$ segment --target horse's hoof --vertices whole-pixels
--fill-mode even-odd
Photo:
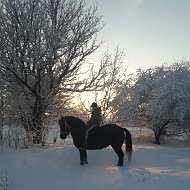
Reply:
[[[88,161],[85,161],[85,164],[88,164]]]

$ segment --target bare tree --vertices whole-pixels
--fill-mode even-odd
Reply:
[[[41,128],[43,120],[43,116],[55,96],[60,92],[77,91],[83,91],[92,88],[102,78],[103,70],[105,66],[101,66],[98,72],[92,77],[85,80],[80,80],[80,70],[85,63],[86,58],[96,50],[102,44],[97,39],[97,34],[103,27],[100,16],[97,16],[97,6],[93,7],[87,8],[83,0],[78,1],[72,0],[2,0],[0,4],[0,70],[2,78],[7,82],[10,91],[15,97],[23,100],[24,110],[20,104],[18,107],[23,113],[27,108],[27,117],[24,113],[22,117],[23,124],[28,132],[37,130],[37,141],[41,142]]]
[[[117,47],[114,54],[110,54],[108,53],[104,56],[105,62],[108,62],[109,66],[108,70],[107,68],[106,68],[103,80],[103,87],[101,93],[102,100],[101,101],[101,105],[103,118],[104,120],[109,119],[107,120],[111,121],[115,120],[115,116],[113,112],[113,108],[111,104],[112,101],[116,94],[116,88],[118,87],[119,83],[119,81],[124,79],[125,74],[126,70],[123,67],[123,63],[122,63],[124,55],[124,53]]]
[[[84,111],[83,112],[84,115],[88,116],[90,112],[90,106],[92,102],[88,102],[93,100],[94,99],[101,107],[102,113],[102,118],[104,122],[108,121],[112,121],[113,122],[115,120],[113,111],[114,111],[111,103],[116,94],[116,89],[120,83],[119,81],[124,79],[125,77],[125,70],[123,67],[123,62],[124,53],[117,47],[114,53],[112,53],[106,52],[103,56],[100,62],[103,66],[107,65],[108,67],[102,67],[103,77],[99,84],[91,91],[87,93],[85,91],[85,96],[83,93],[78,95],[79,96],[78,100],[80,105],[76,108],[81,110],[80,112]],[[83,96],[87,97],[85,100]]]

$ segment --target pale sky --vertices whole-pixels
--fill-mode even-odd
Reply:
[[[190,0],[86,0],[87,3],[99,2],[98,3],[99,14],[103,14],[103,21],[107,24],[98,35],[106,42],[97,53],[102,52],[108,48],[112,51],[118,44],[125,54],[125,65],[128,69],[128,72],[135,72],[138,68],[145,69],[156,66],[159,66],[166,62],[170,64],[176,61],[186,60],[190,60]]]

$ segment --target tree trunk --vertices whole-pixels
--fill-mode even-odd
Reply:
[[[155,138],[155,142],[156,144],[160,144],[160,138],[162,133],[158,132],[154,132]]]
[[[48,105],[48,104],[45,99],[36,98],[35,107],[34,105],[33,114],[32,127],[34,131],[33,140],[33,142],[38,144],[42,142],[42,136],[43,130],[44,124],[43,126],[44,115],[47,109]]]
[[[155,142],[156,144],[160,144],[160,137],[166,133],[166,126],[170,123],[170,119],[168,120],[164,123],[160,126],[162,127],[157,126],[156,128],[155,126],[154,136],[155,134]]]
[[[38,144],[40,143],[42,138],[40,137],[42,137],[41,132],[41,128],[42,122],[37,122],[39,121],[35,118],[32,119],[28,118],[30,119],[26,118],[22,118],[23,122],[22,123],[23,126],[26,131],[26,136],[28,140],[28,142],[38,143]]]
[[[32,125],[33,139],[33,143],[35,143],[40,144],[42,141],[42,135],[43,129],[42,131],[43,121],[38,118],[34,118],[33,122],[32,120]]]
[[[33,108],[32,115],[28,118],[22,118],[23,124],[22,124],[26,131],[28,140],[29,142],[33,141],[33,143],[41,144],[40,143],[42,142],[42,138],[44,127],[43,121],[44,119],[44,115],[47,109],[48,105],[45,99],[40,99],[36,97],[36,99],[35,104]]]

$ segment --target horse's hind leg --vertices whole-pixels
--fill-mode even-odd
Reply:
[[[117,154],[119,158],[117,166],[118,165],[119,166],[123,166],[124,154],[121,148],[122,147],[113,147],[112,145],[112,147]]]
[[[86,150],[80,150],[79,148],[80,156],[80,165],[88,164],[87,157],[87,155]]]

